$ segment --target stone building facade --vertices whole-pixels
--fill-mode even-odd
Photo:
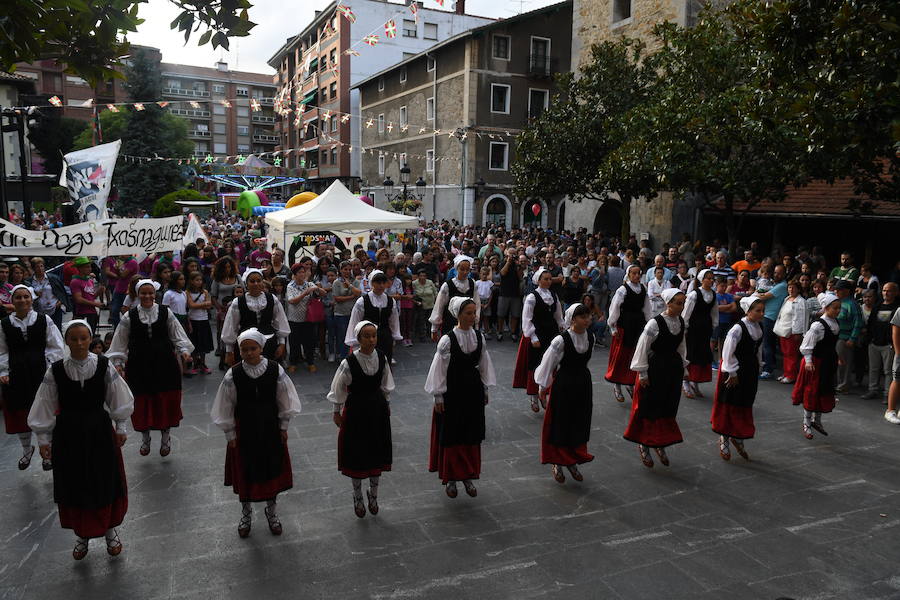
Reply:
[[[389,208],[382,182],[388,177],[399,184],[400,168],[405,165],[411,169],[411,184],[421,177],[426,181],[425,198],[420,213],[425,219],[453,219],[466,224],[502,223],[509,227],[525,223],[553,227],[558,225],[555,203],[547,199],[521,199],[514,196],[511,166],[515,158],[515,135],[533,118],[547,108],[555,92],[554,74],[571,70],[571,0],[469,30],[357,83],[361,96],[361,120],[362,176],[364,193],[374,197],[377,207]],[[536,216],[532,210],[534,203],[541,207]]]

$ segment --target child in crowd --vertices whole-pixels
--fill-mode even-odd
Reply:
[[[185,332],[190,333],[190,327],[188,321],[187,295],[184,290],[185,288],[185,276],[179,271],[172,271],[169,281],[168,288],[163,295],[161,304],[168,307],[172,312],[173,316],[178,320]],[[185,377],[191,377],[197,373],[196,369],[190,367],[182,360],[181,362],[182,372]]]
[[[203,286],[203,275],[199,270],[190,273],[189,287],[187,294],[187,299],[189,326],[187,330],[191,341],[194,345],[192,373],[210,374],[211,370],[207,366],[205,360],[206,354],[214,349],[212,339],[211,327],[209,321],[209,311],[213,306],[210,294]]]
[[[494,284],[492,280],[490,267],[485,266],[480,268],[479,275],[480,279],[475,283],[480,305],[481,322],[479,326],[483,331],[487,331],[491,310],[490,306]]]
[[[401,334],[403,338],[402,345],[407,346],[412,346],[412,330],[414,318],[414,305],[413,300],[414,294],[412,284],[412,278],[408,273],[404,272],[399,276],[402,286],[402,291],[399,302],[400,306],[400,322]]]
[[[728,284],[727,280],[723,277],[716,278],[716,300],[718,307],[718,324],[714,336],[717,351],[721,353],[725,338],[727,334],[734,322],[738,312],[738,308],[733,294],[727,292]],[[714,370],[718,369],[719,361],[714,357],[712,368]]]

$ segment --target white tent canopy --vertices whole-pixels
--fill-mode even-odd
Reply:
[[[414,229],[418,227],[418,218],[382,210],[369,205],[363,202],[346,188],[340,181],[336,180],[327,190],[313,200],[302,205],[265,214],[266,223],[271,228],[287,234],[315,231],[338,231],[358,233],[365,232],[375,229],[391,229],[395,230]]]

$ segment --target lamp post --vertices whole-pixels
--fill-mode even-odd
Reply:
[[[411,171],[408,165],[404,164],[400,169],[400,182],[403,188],[394,194],[394,182],[388,175],[383,182],[385,197],[388,202],[396,209],[396,204],[401,204],[401,207],[407,200],[417,200],[420,204],[424,198],[426,183],[420,175],[414,184],[415,188],[415,193],[408,189]]]

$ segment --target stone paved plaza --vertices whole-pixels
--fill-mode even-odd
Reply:
[[[782,597],[816,599],[900,598],[900,428],[885,423],[882,404],[847,394],[824,423],[831,435],[806,442],[800,431],[801,410],[790,405],[788,385],[762,381],[755,411],[758,437],[747,444],[753,462],[721,460],[708,422],[711,399],[682,400],[679,418],[686,442],[670,449],[671,467],[643,468],[635,446],[621,438],[631,403],[618,404],[601,376],[607,359],[605,350],[594,353],[595,392],[591,449],[597,459],[583,468],[585,482],[558,485],[538,460],[540,417],[530,412],[523,391],[510,389],[514,344],[489,342],[501,385],[491,395],[478,498],[449,499],[426,465],[431,403],[422,390],[434,345],[398,349],[397,392],[393,395],[394,471],[381,478],[379,516],[359,519],[352,512],[350,481],[336,471],[336,431],[325,396],[335,366],[322,362],[318,374],[294,374],[304,406],[288,432],[296,487],[278,498],[285,535],[273,538],[257,504],[250,539],[239,539],[236,532],[240,511],[236,495],[222,485],[225,439],[207,415],[222,373],[186,381],[183,424],[174,432],[173,454],[160,459],[157,436],[149,458],[138,455],[139,437],[132,434],[124,450],[130,496],[129,511],[120,533],[126,549],[116,560],[107,556],[102,540],[95,540],[85,561],[72,561],[73,533],[59,529],[50,474],[41,471],[38,457],[26,472],[15,469],[21,448],[15,436],[3,436],[0,448],[0,598],[124,598],[138,600],[154,598],[576,598],[761,600]]]

